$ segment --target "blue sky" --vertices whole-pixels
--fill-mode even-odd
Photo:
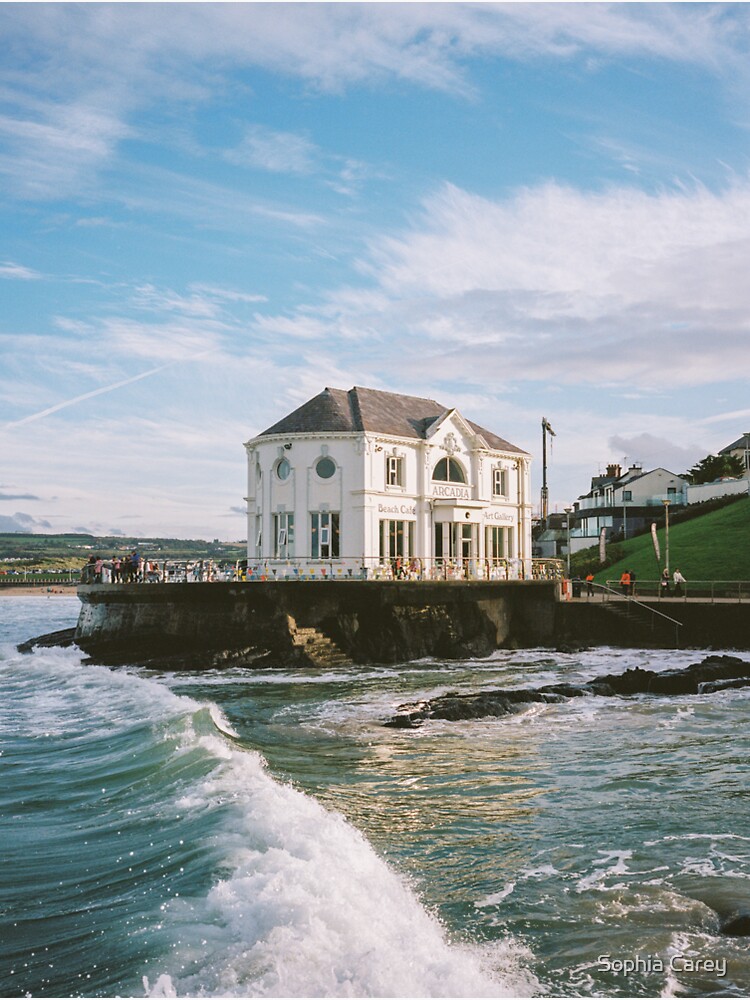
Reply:
[[[549,472],[551,507],[560,509],[587,490],[590,478],[611,461],[635,461],[679,472],[748,431],[750,355],[750,8],[745,4],[1,4],[0,14],[0,529],[244,538],[245,441],[325,387],[367,386],[435,398],[534,454],[534,496],[539,495],[542,416],[556,430]]]

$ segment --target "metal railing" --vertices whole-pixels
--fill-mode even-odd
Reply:
[[[657,616],[677,626],[681,626],[682,623],[668,615],[652,607],[641,602],[633,595],[624,595],[608,585],[594,584],[592,586],[603,592],[605,600],[613,597],[619,599],[624,599],[628,604],[636,606],[642,609],[652,615]]]
[[[30,570],[24,569],[4,572],[0,572],[0,587],[20,587],[56,585],[63,586],[75,585],[80,571],[74,569],[56,570]]]
[[[678,600],[698,599],[712,603],[719,601],[734,601],[741,602],[750,600],[750,581],[745,580],[719,581],[709,581],[693,580],[685,582],[678,589],[671,580],[668,588],[663,588],[659,579],[636,580],[635,588],[637,597],[661,600]],[[619,580],[607,580],[606,583],[615,597],[622,597]]]
[[[119,569],[109,560],[87,564],[81,572],[81,582],[86,584],[109,583],[176,583],[241,581],[245,582],[331,580],[397,580],[401,581],[512,580],[561,580],[564,572],[564,561],[555,559],[533,559],[525,560],[505,559],[483,560],[476,559],[404,558],[385,559],[360,557],[323,560],[319,559],[272,559],[240,560],[230,565],[198,560],[154,562],[146,558],[140,559],[137,568],[126,562]]]

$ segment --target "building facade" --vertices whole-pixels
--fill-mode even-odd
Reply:
[[[666,503],[672,510],[684,507],[687,502],[687,480],[661,467],[647,472],[639,465],[633,465],[625,471],[617,464],[607,466],[606,475],[594,477],[591,482],[591,490],[575,502],[571,518],[571,552],[595,545],[598,541],[601,531],[605,529],[607,539],[614,537],[627,537],[636,532],[642,531],[663,512]]]
[[[739,458],[743,465],[744,470],[743,474],[743,478],[750,479],[750,432],[744,434],[738,439],[726,447],[720,450],[719,455],[730,455]]]
[[[348,391],[328,388],[245,444],[248,463],[248,573],[268,578],[293,576],[463,578],[525,577],[531,574],[530,454],[432,400],[356,387]]]

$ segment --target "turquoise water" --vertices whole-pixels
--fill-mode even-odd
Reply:
[[[747,775],[750,690],[690,698],[583,699],[531,708],[510,718],[453,723],[433,721],[414,731],[384,729],[382,723],[400,702],[444,692],[578,680],[639,665],[658,670],[697,661],[704,653],[601,649],[573,655],[537,650],[497,653],[491,660],[345,669],[327,672],[229,670],[198,675],[83,666],[76,650],[48,650],[21,657],[12,643],[75,622],[77,598],[32,598],[1,601],[0,803],[0,994],[8,996],[222,995],[234,996],[747,996],[750,989],[749,939],[721,937],[717,913],[750,906],[750,804]]]

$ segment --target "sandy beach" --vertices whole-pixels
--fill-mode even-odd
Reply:
[[[41,585],[37,586],[25,585],[0,585],[0,597],[9,596],[35,596],[46,597],[75,596],[76,592],[76,585],[63,587],[59,585]]]

